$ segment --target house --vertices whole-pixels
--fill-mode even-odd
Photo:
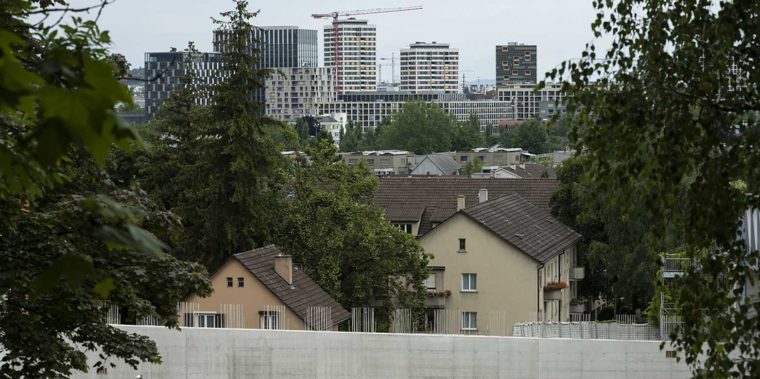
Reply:
[[[454,160],[449,153],[440,153],[421,156],[417,156],[416,159],[418,163],[417,166],[412,169],[411,174],[413,176],[429,176],[458,175],[461,165]]]
[[[510,335],[513,323],[536,319],[548,321],[570,321],[570,302],[576,297],[578,280],[583,279],[583,267],[577,267],[576,248],[580,235],[553,218],[545,207],[536,206],[516,192],[489,201],[486,189],[476,205],[467,207],[465,195],[457,196],[455,213],[419,238],[420,245],[433,256],[429,264],[432,273],[426,282],[429,293],[434,295],[428,298],[428,322],[433,330],[441,330],[441,323],[446,323],[450,333],[459,332],[489,335]],[[451,319],[456,320],[455,330],[451,330]]]
[[[340,154],[345,163],[352,165],[358,164],[362,160],[366,161],[370,172],[378,176],[403,175],[409,175],[410,172],[416,161],[415,154],[407,151],[395,150],[380,150],[376,151],[368,151],[344,153]]]
[[[541,164],[525,163],[513,164],[501,167],[502,166],[490,166],[482,167],[481,172],[471,174],[471,177],[476,178],[486,178],[490,177],[497,178],[507,178],[516,179],[523,178],[527,179],[532,178],[544,178],[557,179],[556,171],[554,168],[545,166]]]
[[[284,254],[274,244],[232,256],[210,277],[214,293],[206,298],[194,296],[180,304],[180,318],[182,326],[304,330],[337,330],[337,324],[351,317],[349,313],[300,269],[293,264],[292,257]]]
[[[330,135],[336,145],[340,145],[340,137],[343,132],[344,134],[347,123],[347,113],[331,113],[318,116],[317,121],[319,122],[320,130],[324,131]]]
[[[392,177],[380,178],[374,202],[384,210],[384,218],[401,229],[416,236],[422,236],[457,212],[456,204],[459,195],[464,195],[466,204],[475,205],[484,195],[494,199],[510,194],[516,193],[538,207],[548,212],[551,194],[559,188],[559,181],[554,179],[476,179],[465,176],[443,176],[439,177]]]
[[[479,159],[483,166],[505,166],[522,162],[522,156],[523,150],[520,148],[504,148],[497,146],[487,148],[476,148],[469,151],[458,151],[453,154],[452,158],[463,166],[469,161],[476,159]]]

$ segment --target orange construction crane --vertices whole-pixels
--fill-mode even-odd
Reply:
[[[338,93],[341,93],[340,82],[340,75],[339,71],[340,57],[338,46],[339,36],[339,30],[338,21],[339,17],[344,17],[348,16],[372,14],[397,12],[417,10],[421,10],[423,6],[413,6],[409,7],[387,8],[381,8],[347,11],[336,11],[328,13],[316,14],[311,15],[314,19],[333,18],[332,26],[333,28],[333,61],[335,69],[336,85],[336,89]]]

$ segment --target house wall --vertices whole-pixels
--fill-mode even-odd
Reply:
[[[199,304],[199,312],[219,313],[221,304],[243,304],[244,323],[245,328],[260,328],[259,312],[266,310],[266,306],[285,305],[282,301],[267,288],[247,269],[237,260],[237,259],[231,258],[211,277],[212,286],[214,290],[211,296],[204,298],[193,296],[185,301]],[[300,330],[306,329],[304,323],[287,305],[281,320],[281,329]],[[227,288],[227,277],[233,277],[233,288]],[[244,287],[239,289],[237,281],[239,277],[244,278]]]
[[[572,287],[577,284],[570,281],[570,270],[574,265],[574,246],[566,249],[560,254],[547,261],[539,271],[540,283],[539,299],[540,313],[543,313],[543,321],[569,321],[570,303],[573,299]],[[545,301],[543,288],[550,282],[565,282],[569,287],[561,290],[561,300],[557,301]]]
[[[497,322],[490,312],[506,312],[507,334],[511,334],[511,328],[514,323],[530,320],[538,310],[538,271],[539,263],[481,226],[464,215],[458,214],[421,237],[419,241],[426,252],[434,255],[429,264],[432,267],[446,267],[443,276],[443,288],[437,288],[438,291],[450,290],[452,295],[445,300],[445,309],[477,312],[478,334],[489,334],[490,322]],[[477,273],[477,293],[462,292],[461,273]],[[466,253],[459,253],[459,238],[466,238]]]
[[[412,169],[411,175],[435,175],[440,176],[444,174],[430,159],[425,158],[413,171]]]
[[[479,157],[483,166],[506,166],[520,163],[521,151],[513,152],[508,152],[504,151],[494,152],[483,151],[479,152],[467,151],[465,152],[457,152],[452,155],[453,159],[458,162],[464,167],[467,162]]]

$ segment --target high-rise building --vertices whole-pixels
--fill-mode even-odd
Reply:
[[[338,93],[362,91],[376,91],[377,72],[376,41],[376,25],[370,25],[367,20],[359,20],[350,18],[336,21],[337,37],[333,25],[325,25],[324,30],[324,66],[329,67],[335,67],[337,54],[337,70],[336,75]]]
[[[513,42],[506,45],[500,45],[496,46],[496,83],[497,87],[503,87],[513,84],[524,84],[522,83],[536,84],[537,80],[537,46],[520,44]]]
[[[296,26],[255,26],[251,38],[256,43],[252,44],[258,49],[259,58],[257,68],[313,67],[318,67],[318,30],[306,29],[301,29]],[[225,31],[215,31],[214,36],[214,51],[223,53],[225,46]]]
[[[538,118],[543,120],[548,119],[558,113],[563,114],[566,110],[561,102],[562,98],[561,85],[557,83],[547,83],[545,87],[537,91],[534,90],[535,86],[532,84],[520,84],[508,85],[498,89],[498,101],[507,102],[513,105],[515,120],[526,120]]]
[[[200,86],[217,84],[221,79],[219,73],[221,65],[219,53],[196,53],[192,55],[187,52],[174,50],[167,52],[151,52],[145,53],[144,76],[146,80],[144,89],[145,103],[145,114],[149,119],[157,112],[164,100],[168,98],[172,91],[181,88],[182,84],[180,78],[186,74],[188,69],[192,69],[196,76],[196,85]],[[210,100],[207,96],[200,96],[197,101],[199,105],[207,105]]]
[[[406,49],[401,50],[400,57],[401,90],[414,93],[436,91],[434,92],[459,93],[459,54],[458,49],[450,48],[448,44],[433,42],[431,43],[419,42],[412,44]]]

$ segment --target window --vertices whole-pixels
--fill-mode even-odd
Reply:
[[[462,238],[460,238],[459,241],[459,250],[461,251],[465,251],[466,249],[466,239]]]
[[[477,292],[477,274],[473,273],[463,273],[462,276],[462,284],[461,288],[462,292]]]
[[[436,288],[436,275],[435,273],[431,273],[425,281],[425,285],[428,290],[435,290]]]
[[[462,315],[462,329],[465,330],[477,330],[477,312],[463,312]]]
[[[225,278],[227,279],[227,286],[228,288],[232,288],[233,286],[233,279],[234,278],[230,277]]]
[[[468,156],[461,156],[460,161],[462,162],[466,162],[468,160]]]
[[[392,224],[397,227],[404,232],[410,234],[412,233],[412,224]]]
[[[191,315],[191,319],[186,322],[189,326],[194,326],[202,328],[224,328],[224,314],[208,313],[195,313]],[[193,321],[197,321],[195,326]],[[193,317],[196,320],[192,320]]]
[[[240,288],[244,287],[244,279],[243,277],[239,277],[237,278],[238,282],[238,287]]]
[[[260,329],[269,329],[273,330],[276,329],[280,329],[280,312],[276,311],[259,311],[260,317]]]

